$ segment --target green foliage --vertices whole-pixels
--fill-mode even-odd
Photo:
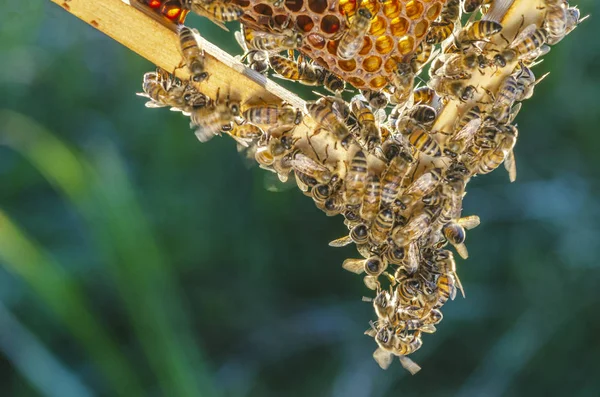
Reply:
[[[502,169],[470,183],[464,213],[480,215],[483,224],[468,235],[470,258],[457,266],[468,297],[449,303],[437,333],[424,337],[424,347],[413,356],[424,370],[410,378],[397,363],[384,373],[370,358],[374,341],[362,335],[373,313],[360,298],[366,291],[359,278],[340,269],[343,259],[357,255],[352,248],[332,249],[326,243],[345,232],[340,218],[327,218],[296,190],[274,193],[264,190],[264,171],[246,166],[229,138],[199,144],[180,115],[163,109],[146,109],[134,93],[141,90],[141,76],[153,66],[48,2],[41,7],[28,0],[21,9],[12,3],[0,19],[0,93],[0,175],[0,302],[7,310],[0,310],[0,390],[8,396],[80,396],[58,390],[86,390],[90,395],[197,396],[238,396],[537,395],[595,395],[600,388],[597,341],[600,270],[595,250],[600,243],[600,168],[597,99],[600,84],[597,72],[600,27],[590,19],[550,53],[535,74],[551,73],[518,117],[520,136],[516,149],[519,178],[511,185]],[[205,20],[190,20],[211,41],[221,43],[223,34]],[[595,1],[579,2],[584,14],[600,10]],[[25,336],[13,330],[28,329],[36,349],[24,347]],[[232,52],[239,51],[232,40],[221,44]]]

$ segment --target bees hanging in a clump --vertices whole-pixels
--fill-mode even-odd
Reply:
[[[235,35],[244,52],[241,58],[249,68],[265,75],[270,70],[281,78],[326,89],[334,94],[306,102],[301,109],[285,103],[250,104],[237,100],[235,88],[220,90],[214,99],[201,93],[211,75],[197,30],[183,26],[178,27],[180,66],[190,77],[184,81],[161,69],[144,75],[142,96],[148,97],[147,107],[168,107],[189,117],[197,138],[203,143],[222,133],[231,136],[247,155],[284,182],[293,175],[298,188],[329,216],[342,214],[348,231],[329,245],[337,247],[354,243],[361,258],[346,259],[341,267],[362,276],[365,286],[375,293],[371,301],[376,317],[366,332],[378,346],[373,358],[385,369],[395,356],[413,374],[420,368],[406,357],[422,347],[424,334],[433,333],[443,317],[441,308],[463,290],[452,248],[462,258],[467,259],[466,233],[480,224],[479,216],[462,216],[462,200],[471,177],[492,172],[503,163],[512,182],[517,177],[514,149],[519,134],[514,122],[524,100],[532,97],[535,86],[545,77],[537,78],[531,69],[540,57],[581,23],[579,11],[563,0],[527,0],[536,18],[514,17],[500,21],[494,0],[403,1],[385,2],[341,0],[313,16],[300,1],[293,10],[281,1],[259,0],[226,2],[202,0],[171,0],[158,3],[160,10],[192,11],[226,28],[224,22],[240,20],[243,28]],[[428,84],[416,88],[420,72],[431,61]],[[341,96],[347,84],[359,88],[348,104]],[[471,13],[471,19],[462,27],[461,12]],[[487,16],[477,21],[479,12]]]

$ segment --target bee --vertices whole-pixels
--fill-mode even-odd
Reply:
[[[524,28],[521,32],[509,46],[509,50],[514,50],[517,56],[522,58],[537,50],[545,44],[548,38],[548,32],[543,28],[538,28],[536,24],[532,24]]]
[[[500,32],[503,28],[501,24],[497,22],[488,20],[479,20],[481,21],[476,21],[468,25],[459,32],[457,39],[458,47],[463,48],[477,41],[484,41],[490,37]]]
[[[370,107],[374,109],[383,109],[388,105],[388,101],[387,97],[383,92],[364,89],[359,91],[366,102],[368,102]]]
[[[407,137],[408,140],[413,147],[419,152],[426,155],[433,157],[440,157],[442,153],[440,146],[437,142],[433,137],[429,135],[427,131],[421,128],[415,128]]]
[[[395,355],[391,352],[379,346],[373,354],[373,357],[378,364],[382,369],[387,369],[391,364]],[[413,375],[420,371],[421,367],[409,358],[403,355],[397,355],[402,366]],[[383,341],[387,337],[383,336],[379,336]],[[377,338],[378,334],[377,332],[374,336]]]
[[[411,183],[405,190],[401,200],[407,208],[408,207],[412,206],[416,201],[421,199],[430,193],[436,188],[438,183],[441,181],[442,177],[441,169],[436,168],[424,173]]]
[[[293,155],[291,161],[291,165],[295,172],[300,172],[314,179],[320,183],[328,183],[332,178],[332,174],[330,170],[325,166],[315,161],[309,157],[299,152]]]
[[[537,80],[532,70],[523,64],[521,62],[520,66],[521,70],[516,76],[516,80],[519,90],[516,99],[518,101],[523,101],[532,97],[535,86],[547,77],[549,73],[547,73]]]
[[[448,300],[455,300],[457,288],[455,279],[453,275],[448,273],[442,273],[438,278],[436,284],[437,289],[436,290],[434,305],[433,304],[434,308],[438,308],[443,306]]]
[[[467,79],[471,77],[470,71],[475,69],[480,66],[480,55],[473,52],[450,54],[444,63],[443,66],[436,70],[435,74],[448,79]]]
[[[353,242],[357,244],[364,244],[368,242],[368,228],[365,224],[361,223],[353,227],[348,235],[332,241],[329,244],[329,246],[334,247],[342,247],[347,245]]]
[[[368,31],[371,25],[372,13],[366,8],[362,7],[357,9],[356,13],[354,17],[347,28],[343,33],[339,41],[337,51],[337,56],[342,59],[349,60],[355,57],[363,46],[363,38]]]
[[[364,272],[365,270],[365,264],[366,260],[364,259],[354,259],[350,258],[345,260],[342,265],[342,268],[348,271],[356,274],[360,274]]]
[[[422,41],[416,49],[414,55],[414,61],[418,70],[420,70],[429,62],[432,57],[433,51],[433,45],[426,42],[426,41]]]
[[[241,62],[247,62],[248,67],[253,70],[257,72],[262,74],[266,74],[269,68],[269,55],[267,51],[252,49],[254,50],[249,49],[244,38],[243,31],[243,24],[242,27],[242,31],[236,31],[234,34],[236,40],[244,52],[244,54],[241,59]]]
[[[142,86],[144,93],[138,93],[137,95],[146,97],[150,99],[150,101],[146,102],[145,106],[150,108],[169,107],[180,108],[185,104],[181,95],[181,90],[179,86],[175,86],[174,89],[160,78],[155,72],[144,73]]]
[[[183,62],[186,64],[191,76],[192,81],[199,83],[206,80],[209,75],[206,69],[204,52],[200,47],[196,38],[199,34],[197,30],[182,25],[178,28],[179,46],[180,52],[183,58]]]
[[[459,120],[458,127],[459,128],[458,132],[451,137],[444,145],[444,154],[452,158],[456,158],[469,144],[479,129],[482,123],[480,115],[480,109],[478,106],[474,106]]]
[[[258,127],[252,124],[246,124],[238,125],[234,123],[232,130],[227,132],[236,142],[245,147],[248,147],[251,142],[257,142],[264,136],[264,132]]]
[[[397,198],[404,178],[410,169],[414,160],[406,155],[400,150],[400,154],[391,161],[382,177],[381,184],[382,188],[381,197],[381,207],[384,208],[390,207],[397,202]]]
[[[409,274],[415,274],[419,267],[420,257],[419,253],[419,249],[417,243],[413,241],[405,248],[405,256],[402,262],[402,266],[405,271]]]
[[[550,6],[546,13],[544,23],[544,27],[548,33],[548,39],[553,41],[557,39],[566,35],[567,25],[567,13],[566,9],[562,6],[562,2],[555,6]]]
[[[362,150],[360,150],[355,153],[350,162],[349,168],[345,180],[345,199],[347,204],[351,206],[360,205],[366,187],[367,171],[368,170],[366,157]]]
[[[375,120],[375,117],[370,108],[356,97],[354,97],[351,102],[352,111],[353,111],[357,119],[361,138],[366,142],[367,150],[372,151],[375,147],[381,143],[381,138],[379,129]]]
[[[228,3],[218,0],[180,0],[183,9],[190,10],[200,16],[206,17],[218,26],[227,31],[229,31],[223,23],[233,21],[239,20],[244,13],[243,9],[239,5]]]
[[[476,11],[477,9],[483,5],[491,4],[494,0],[465,0],[463,4],[463,11],[466,13],[472,13]]]
[[[335,94],[341,93],[345,88],[346,82],[339,77],[333,73],[319,66],[312,64],[313,68],[317,71],[319,85],[323,85],[325,89]]]
[[[320,125],[324,129],[330,131],[336,138],[340,140],[343,147],[347,147],[349,143],[350,132],[344,123],[340,121],[334,110],[334,108],[331,102],[323,101],[321,102],[317,102],[307,103],[306,106],[307,112],[312,116],[316,123]]]
[[[407,245],[411,242],[416,240],[425,234],[429,230],[429,226],[431,222],[431,216],[424,212],[413,216],[406,225],[396,226],[392,232],[392,239],[397,246],[403,246]]]
[[[379,177],[375,175],[370,175],[367,177],[366,184],[365,193],[363,197],[362,204],[360,210],[360,216],[368,222],[372,221],[376,217],[379,210],[380,203],[381,197],[381,185]]]
[[[292,50],[301,47],[303,43],[303,36],[299,33],[291,29],[286,29],[279,33],[263,32],[244,27],[242,29],[245,41],[249,49],[252,49],[266,51],[269,53],[275,53],[287,50]]]
[[[409,331],[416,331],[418,330],[427,333],[432,333],[436,332],[436,327],[432,324],[427,324],[424,320],[418,319],[409,319],[405,320],[400,320],[398,323],[398,328]]]
[[[364,268],[365,272],[368,276],[377,277],[385,271],[387,267],[387,263],[378,256],[371,256],[364,261]]]
[[[238,102],[231,102],[228,100],[224,102],[218,102],[212,106],[199,108],[192,111],[190,116],[191,122],[190,127],[197,127],[195,133],[199,141],[204,143],[210,140],[213,136],[218,135],[224,124],[230,124],[235,117],[239,116],[239,110],[240,106]]]
[[[423,86],[414,90],[413,93],[414,105],[427,105],[431,106],[436,95],[435,91],[427,86]]]
[[[389,264],[393,264],[398,265],[402,264],[404,259],[406,255],[406,251],[404,247],[399,247],[392,243],[389,243],[384,253],[384,258]]]
[[[441,12],[439,18],[441,22],[459,22],[461,14],[460,4],[460,0],[448,0]]]
[[[291,106],[272,106],[256,106],[247,108],[243,113],[243,117],[250,123],[260,126],[272,126],[277,124],[282,125],[296,125],[300,123],[298,120],[298,111],[294,110]]]
[[[454,22],[432,22],[428,32],[425,40],[426,44],[431,45],[439,44],[451,36],[455,26]]]
[[[437,324],[441,322],[443,318],[443,313],[438,309],[431,309],[428,316],[423,320],[427,323],[433,324]]]
[[[320,208],[324,205],[325,201],[330,197],[332,193],[332,187],[328,184],[316,184],[311,191],[311,195],[317,206]]]
[[[417,123],[421,125],[428,126],[432,124],[435,120],[437,118],[437,114],[436,110],[432,107],[424,104],[414,105],[409,114],[409,117]]]
[[[465,102],[473,99],[474,95],[477,90],[473,85],[466,85],[463,80],[456,80],[441,78],[440,76],[436,76],[431,79],[429,84],[439,95],[455,97],[457,99],[462,102]]]
[[[396,69],[391,77],[391,83],[394,89],[394,90],[391,96],[391,102],[397,105],[404,105],[409,99],[413,89],[416,72],[414,63],[398,63]]]
[[[373,245],[377,246],[381,245],[386,242],[388,235],[394,224],[394,214],[389,208],[383,208],[377,215],[370,228],[369,233],[369,242]]]
[[[468,251],[464,243],[466,236],[465,229],[469,230],[476,227],[480,224],[480,220],[478,216],[467,216],[448,223],[443,227],[442,231],[448,242],[454,246],[460,256],[464,259],[468,259]]]

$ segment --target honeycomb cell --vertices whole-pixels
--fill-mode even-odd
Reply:
[[[280,14],[273,17],[273,21],[275,25],[276,26],[281,28],[282,27],[288,24],[289,24],[289,16],[287,15]]]
[[[388,36],[380,36],[380,37],[376,39],[375,46],[377,52],[381,54],[386,54],[392,51],[394,46],[394,42],[392,38]]]
[[[319,49],[323,49],[325,46],[325,40],[321,35],[317,34],[309,34],[307,37],[307,42],[312,46],[315,48]]]
[[[365,55],[369,53],[372,47],[372,43],[371,39],[367,36],[365,36],[363,40],[363,46],[359,52],[359,55]]]
[[[409,21],[401,17],[393,19],[390,23],[390,29],[392,34],[397,37],[403,36],[408,30],[410,25]]]
[[[364,2],[364,1],[358,6],[367,8],[371,13],[372,15],[376,15],[379,11],[380,6],[379,5],[379,1],[368,2]]]
[[[365,85],[365,81],[359,78],[355,77],[351,77],[347,79],[349,83],[356,87],[364,87]]]
[[[414,50],[415,42],[412,36],[403,36],[398,42],[398,48],[399,52],[403,55],[405,55],[409,54]]]
[[[253,7],[255,12],[261,15],[270,16],[272,16],[273,12],[273,10],[268,5],[264,4],[258,4]]]
[[[321,26],[320,26],[322,31],[327,34],[331,34],[335,33],[339,30],[340,26],[340,22],[338,18],[332,15],[328,15],[323,18],[321,22]]]
[[[307,5],[308,3],[308,8],[313,12],[317,14],[321,14],[326,10],[328,5],[327,0],[308,0]]]
[[[297,12],[301,10],[303,7],[303,1],[301,0],[285,0],[285,8],[293,12]]]
[[[429,21],[433,21],[438,17],[441,12],[443,6],[439,3],[435,3],[428,9],[425,16]]]
[[[423,15],[424,7],[419,0],[413,0],[406,3],[406,15],[411,19],[415,20],[421,17],[422,13]]]
[[[340,68],[341,69],[347,72],[354,71],[356,68],[356,61],[353,59],[349,59],[351,60],[340,60],[338,61],[338,65]]]
[[[397,1],[392,1],[388,2],[383,3],[383,12],[385,16],[389,19],[392,19],[398,17],[402,11],[402,7],[400,3]]]
[[[357,8],[355,0],[343,0],[339,2],[339,12],[343,15],[349,16],[353,15],[356,8]]]
[[[331,40],[327,43],[327,50],[330,54],[335,55],[337,54],[338,42],[339,41],[335,41]]]
[[[380,89],[387,85],[388,82],[386,78],[382,76],[378,76],[374,78],[369,82],[370,87],[373,89],[379,90]]]
[[[372,56],[365,58],[362,64],[363,67],[366,71],[371,73],[379,70],[382,64],[382,59],[378,56]]]
[[[416,38],[420,38],[424,36],[427,32],[429,25],[428,21],[423,19],[415,25],[414,30],[414,34]]]
[[[313,29],[314,25],[313,19],[308,16],[304,15],[299,15],[296,19],[296,25],[298,29],[302,32],[308,33],[309,32]]]
[[[235,3],[243,7],[248,7],[250,3],[250,1],[248,0],[237,0]]]
[[[390,58],[386,60],[384,64],[384,69],[387,73],[391,73],[396,69],[398,61],[393,58]]]
[[[369,32],[369,34],[370,34],[374,36],[378,36],[384,33],[385,33],[386,27],[386,23],[384,19],[384,18],[377,16],[372,20]]]

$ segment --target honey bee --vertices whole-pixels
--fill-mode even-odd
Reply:
[[[435,264],[438,270],[442,275],[446,275],[451,276],[455,283],[456,288],[460,290],[464,299],[465,295],[464,290],[456,272],[456,263],[453,256],[452,252],[447,250],[440,250],[435,253]]]
[[[440,157],[442,153],[440,146],[434,138],[425,130],[421,128],[415,128],[407,137],[408,140],[413,147],[419,152],[426,155],[433,157]]]
[[[219,134],[223,125],[231,123],[233,119],[239,115],[239,108],[240,106],[238,102],[231,102],[228,100],[224,102],[218,102],[212,106],[199,108],[192,111],[190,116],[191,122],[190,127],[197,127],[195,132],[196,136],[200,142],[207,142],[214,136]]]
[[[416,273],[419,267],[420,258],[419,254],[419,250],[417,245],[414,241],[409,244],[405,250],[405,256],[402,262],[402,267],[408,274],[412,274]]]
[[[442,273],[438,278],[436,284],[436,292],[433,297],[433,308],[437,308],[441,307],[449,300],[454,300],[456,296],[457,289],[455,280],[452,274],[446,273]]]
[[[545,44],[548,38],[548,32],[543,28],[538,28],[536,24],[532,24],[524,28],[521,32],[509,46],[509,50],[514,50],[517,56],[522,58],[535,51]]]
[[[317,206],[320,208],[324,205],[325,201],[330,197],[332,193],[332,189],[330,184],[316,184],[311,191],[311,195]]]
[[[425,40],[426,44],[431,45],[439,44],[451,36],[451,35],[454,30],[455,26],[454,22],[432,22],[428,32]]]
[[[455,80],[442,78],[438,76],[431,78],[430,83],[431,88],[435,89],[438,94],[444,96],[449,96],[457,98],[460,102],[465,102],[473,99],[474,95],[477,90],[473,85],[468,85],[462,80]]]
[[[561,37],[565,36],[567,29],[567,13],[566,9],[562,5],[562,1],[560,4],[556,5],[549,6],[547,1],[546,4],[549,7],[546,13],[544,23],[544,27],[548,33],[548,40],[553,41]]]
[[[471,77],[470,71],[475,69],[480,66],[480,55],[473,52],[450,54],[444,63],[442,67],[435,71],[435,74],[448,79],[466,79]]]
[[[292,50],[301,47],[303,43],[303,38],[301,34],[291,29],[286,29],[281,32],[276,33],[259,31],[251,29],[247,27],[243,27],[242,30],[246,44],[251,49],[266,51],[270,53],[275,53],[287,50]]]
[[[406,251],[404,247],[399,247],[392,243],[388,244],[387,248],[384,253],[384,258],[389,264],[393,264],[398,265],[402,264],[404,259],[406,255]]]
[[[467,146],[471,141],[479,129],[482,123],[480,115],[480,110],[478,106],[473,106],[463,117],[459,122],[459,131],[451,137],[444,145],[444,154],[452,158],[456,158],[458,154],[464,151]],[[464,126],[460,127],[465,122]]]
[[[381,207],[384,208],[390,207],[396,203],[402,182],[414,161],[415,160],[405,155],[401,150],[400,154],[391,161],[382,177],[381,184],[382,188],[381,199]]]
[[[417,123],[421,125],[428,126],[432,124],[435,120],[437,118],[437,114],[436,110],[432,107],[424,104],[414,105],[409,114],[409,117],[413,119]]]
[[[442,10],[440,14],[439,18],[441,22],[455,22],[459,21],[461,16],[460,11],[461,13],[460,4],[460,0],[448,0]]]
[[[236,40],[244,52],[240,62],[247,62],[248,67],[253,70],[259,73],[264,74],[268,71],[269,67],[269,55],[267,51],[252,49],[254,50],[249,49],[244,38],[243,27],[241,31],[236,31],[234,34]]]
[[[347,60],[353,59],[359,52],[363,45],[363,38],[368,31],[371,25],[372,13],[366,8],[362,7],[357,9],[356,13],[349,25],[342,35],[339,41],[337,51],[337,56],[342,59]]]
[[[394,356],[392,353],[379,347],[378,347],[373,354],[373,357],[380,367],[385,370],[390,366],[393,360]],[[406,356],[400,355],[398,357],[402,366],[413,375],[414,375],[421,370],[421,367],[412,360]]]
[[[405,190],[401,200],[407,208],[408,207],[412,206],[416,201],[421,199],[433,191],[436,187],[442,178],[441,169],[436,168],[424,173],[412,182]]]
[[[377,277],[385,271],[387,267],[387,263],[378,256],[371,256],[364,261],[364,268],[365,272],[368,276]]]
[[[245,147],[248,147],[251,142],[255,142],[259,140],[264,136],[264,132],[258,127],[252,124],[246,124],[238,125],[233,122],[233,128],[227,132],[236,142]]]
[[[373,246],[378,246],[386,242],[388,235],[394,224],[394,214],[389,208],[383,208],[377,215],[370,228],[369,233],[369,241]]]
[[[436,95],[435,91],[427,86],[423,86],[414,90],[413,93],[414,105],[427,105],[431,106]]]
[[[200,47],[196,38],[199,34],[197,30],[182,25],[178,28],[179,46],[180,52],[183,58],[183,62],[186,64],[191,76],[192,81],[199,83],[207,79],[209,75],[207,71],[206,71],[204,51]]]
[[[428,43],[425,41],[421,41],[421,42],[415,51],[414,57],[414,61],[418,70],[420,70],[432,59],[433,49],[433,45]]]
[[[465,0],[463,4],[463,11],[466,13],[472,13],[476,11],[477,9],[483,5],[491,4],[494,0]]]
[[[392,233],[392,239],[397,246],[405,246],[423,236],[428,230],[431,220],[431,216],[424,212],[412,217],[406,225],[395,227]]]
[[[443,233],[448,242],[454,246],[460,256],[464,259],[468,259],[468,251],[464,243],[466,236],[465,229],[469,230],[476,227],[480,224],[480,220],[478,216],[469,216],[460,218],[445,225],[442,230]]]
[[[457,37],[458,47],[463,48],[477,41],[483,41],[494,35],[499,33],[502,29],[502,25],[498,22],[487,20],[479,20],[471,23],[461,30]]]
[[[223,2],[219,0],[180,0],[182,8],[185,9],[190,10],[200,16],[206,17],[218,26],[227,31],[229,31],[223,23],[233,21],[239,20],[244,13],[243,9],[239,5]]]
[[[353,242],[357,244],[364,244],[368,242],[368,229],[366,225],[361,223],[353,227],[350,232],[349,235],[332,241],[329,244],[329,246],[334,247],[342,247],[347,245]]]
[[[366,187],[367,171],[368,170],[366,157],[362,150],[360,150],[355,153],[350,162],[349,168],[345,180],[345,199],[347,204],[351,206],[360,205]]]
[[[381,138],[378,126],[377,126],[374,115],[368,106],[358,99],[358,97],[354,97],[351,102],[352,110],[356,116],[360,131],[361,138],[366,142],[367,150],[372,151],[377,145],[381,143]]]
[[[366,102],[368,102],[370,107],[374,109],[383,109],[388,105],[388,101],[387,97],[383,92],[364,89],[359,91]]]
[[[404,105],[409,99],[413,89],[416,71],[415,69],[415,65],[410,63],[398,63],[396,69],[391,76],[391,83],[394,88],[394,90],[390,98],[392,103],[399,105]]]
[[[319,66],[313,64],[312,66],[317,72],[318,80],[319,84],[324,86],[324,88],[333,93],[338,94],[344,91],[346,85],[345,81],[333,73]]]
[[[366,184],[365,193],[363,197],[362,204],[360,210],[360,216],[368,222],[372,221],[376,217],[379,210],[380,203],[381,197],[381,184],[378,176],[374,175],[370,175],[367,177]]]
[[[295,172],[300,172],[314,179],[319,183],[328,183],[332,178],[332,174],[330,170],[325,166],[315,161],[309,157],[299,152],[293,155],[291,161],[291,165]]]
[[[272,126],[277,124],[286,126],[291,125],[296,125],[300,123],[298,119],[298,112],[289,106],[256,106],[247,108],[243,113],[243,117],[250,123],[260,126]]]
[[[365,270],[365,264],[366,260],[364,259],[354,259],[350,258],[352,259],[347,259],[343,262],[342,267],[346,270],[356,274],[360,274],[364,272]]]
[[[340,121],[334,110],[333,105],[329,102],[324,101],[322,102],[317,102],[307,103],[306,106],[307,112],[312,116],[316,123],[320,125],[324,129],[330,131],[336,138],[340,140],[343,147],[347,147],[349,143],[350,132],[343,122]]]

